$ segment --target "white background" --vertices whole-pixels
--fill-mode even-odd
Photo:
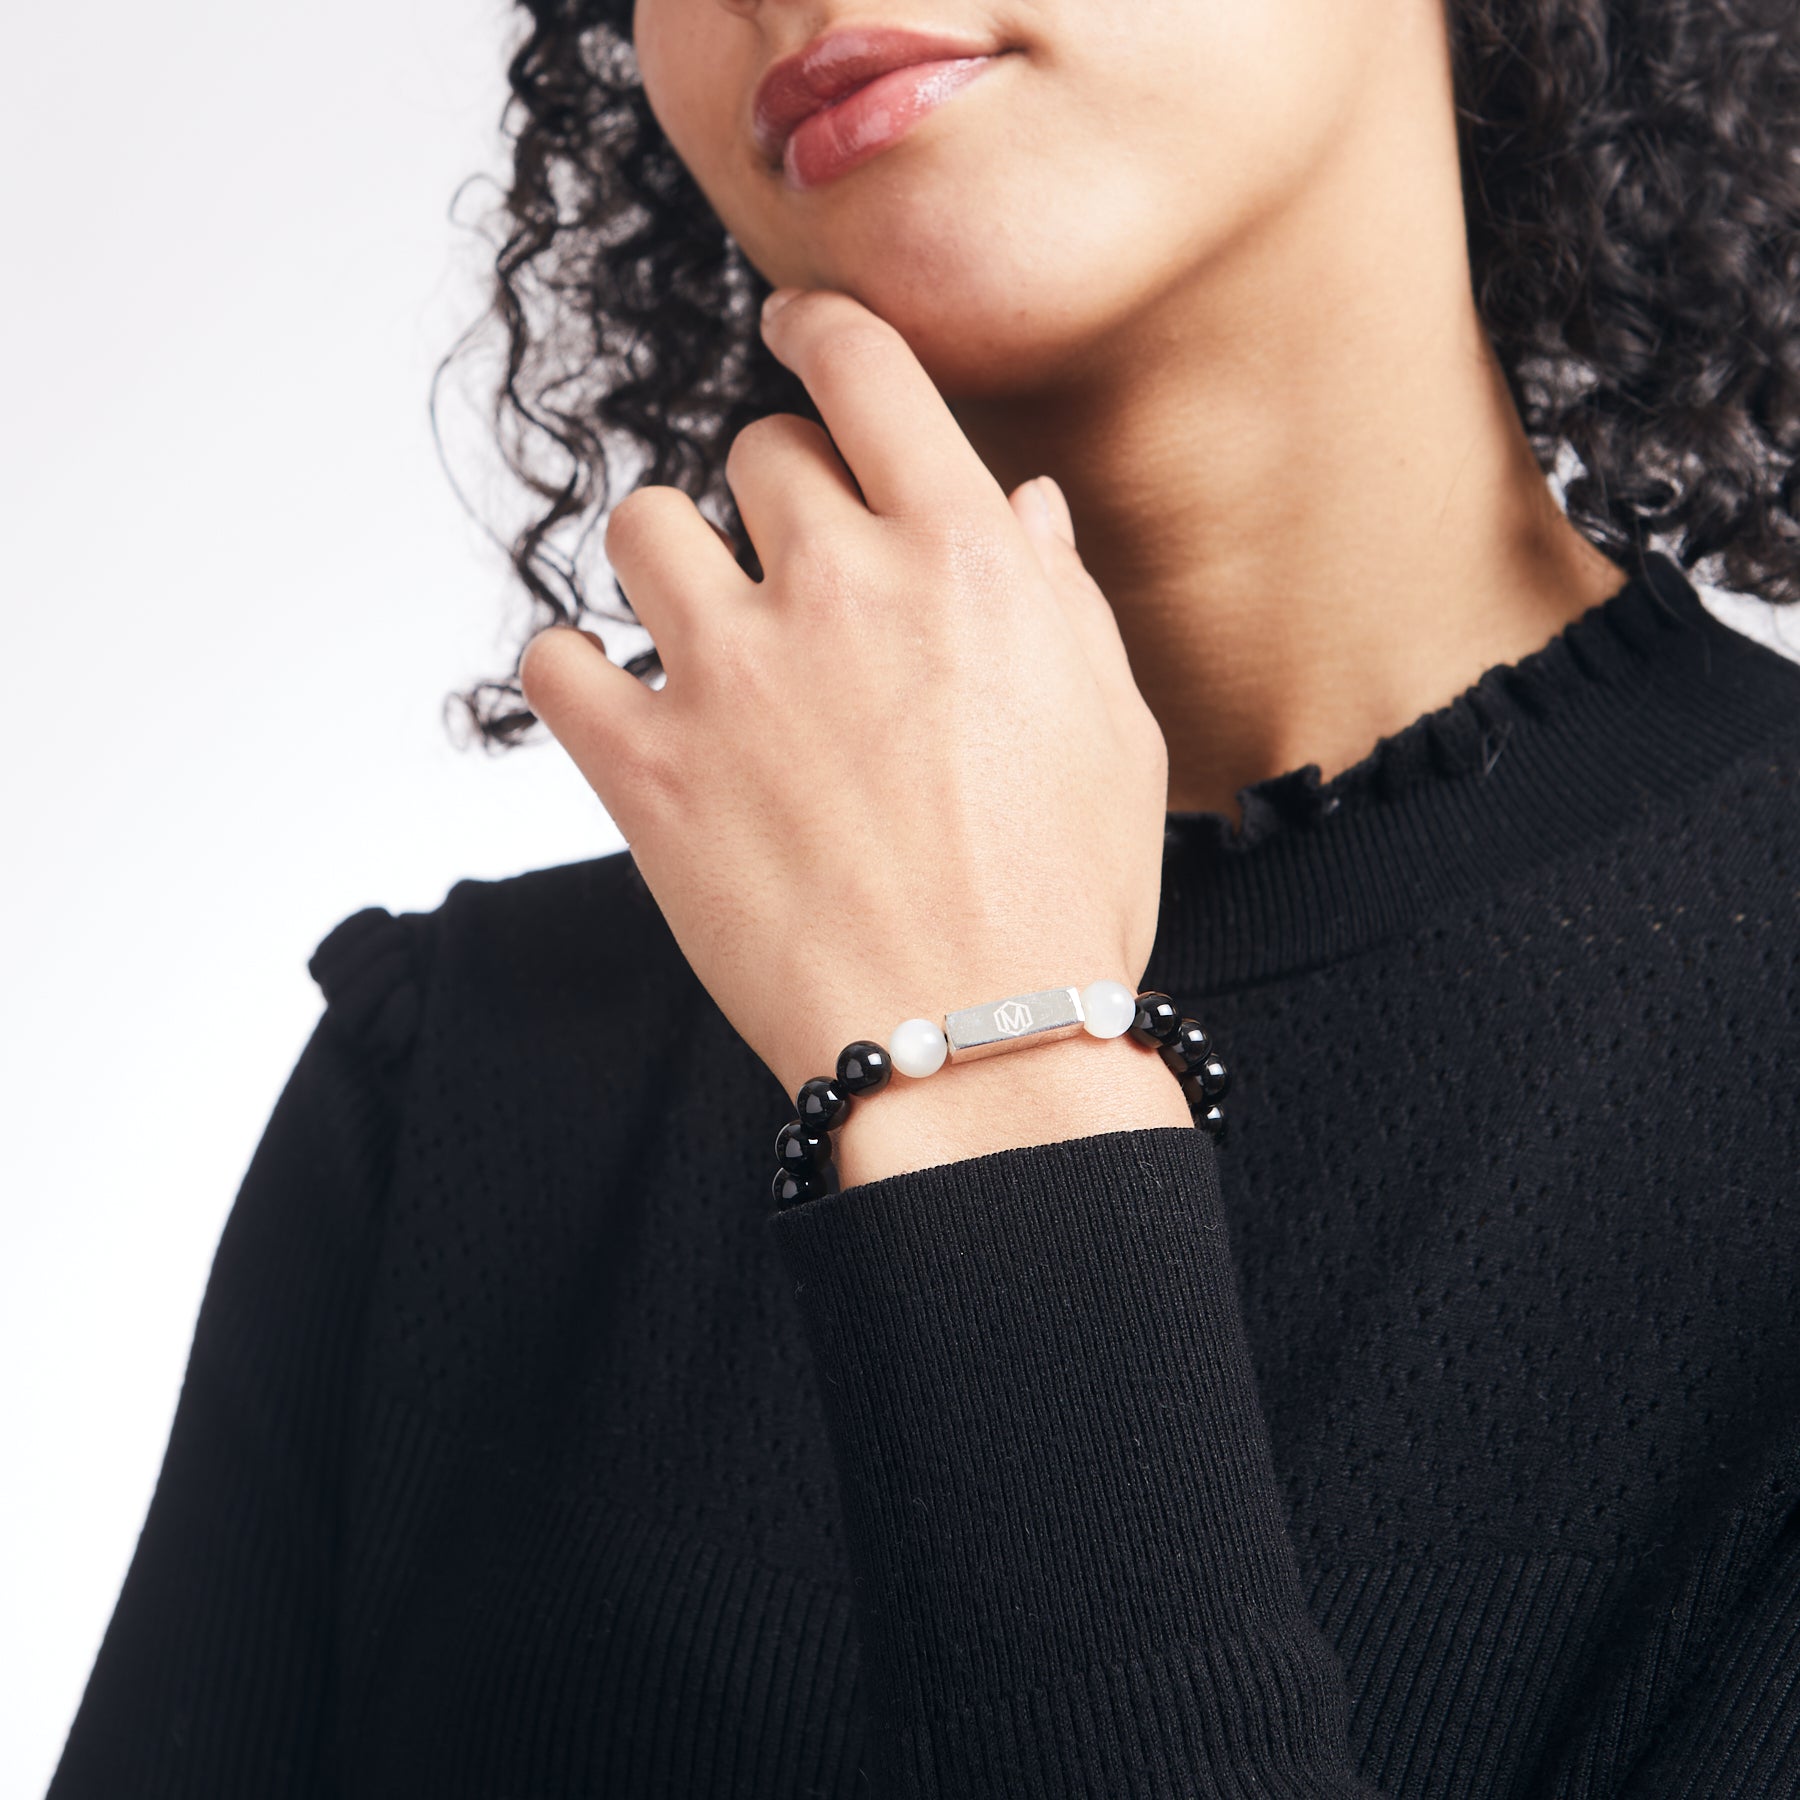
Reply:
[[[429,909],[461,875],[501,875],[611,851],[619,842],[588,790],[553,745],[493,758],[451,748],[439,716],[445,693],[498,665],[514,603],[502,556],[460,509],[432,446],[425,403],[432,367],[482,303],[483,247],[447,215],[463,178],[502,166],[497,125],[514,22],[501,0],[329,0],[273,9],[220,0],[12,9],[0,69],[3,381],[0,417],[0,649],[4,649],[0,1043],[0,1793],[30,1795],[46,1786],[136,1541],[160,1461],[205,1277],[240,1175],[320,1004],[303,964],[331,924],[362,905]],[[1759,636],[1800,627],[1762,605],[1708,593],[1709,603]],[[453,466],[481,434],[466,412],[450,419]]]

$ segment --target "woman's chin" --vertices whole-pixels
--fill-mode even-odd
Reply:
[[[843,279],[843,288],[898,331],[945,397],[996,397],[1039,389],[1066,375],[1130,306],[1130,296],[1097,294],[1092,283],[1071,283],[1066,268],[1056,267],[1053,279],[1045,279],[1046,263],[1016,270],[989,257],[965,260],[945,257],[929,268],[909,259],[887,258],[865,276]]]

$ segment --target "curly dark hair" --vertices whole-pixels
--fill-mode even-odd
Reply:
[[[1623,565],[1654,544],[1707,583],[1784,605],[1800,597],[1800,54],[1793,0],[1447,0],[1473,294],[1531,443],[1547,476],[1567,445],[1581,460],[1562,497],[1572,524]],[[638,482],[680,486],[724,533],[746,574],[761,575],[723,475],[726,451],[742,426],[771,411],[820,417],[804,385],[762,345],[755,314],[770,285],[751,267],[661,132],[637,76],[630,0],[521,0],[530,22],[511,61],[504,122],[513,160],[497,238],[492,307],[478,323],[504,337],[504,370],[493,395],[493,424],[507,468],[531,497],[532,514],[509,548],[530,603],[529,630],[601,617],[635,619],[616,582],[606,615],[584,593],[580,555],[616,500],[614,452],[633,451]],[[519,687],[515,667],[455,697],[488,747],[510,747],[535,723]],[[660,670],[653,647],[624,665],[648,680]]]

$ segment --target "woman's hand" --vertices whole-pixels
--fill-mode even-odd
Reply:
[[[1168,775],[1164,739],[1133,679],[1110,606],[1082,566],[1059,492],[1041,514],[1042,484],[1002,492],[898,331],[849,296],[814,289],[764,319],[769,349],[805,383],[830,431],[790,413],[755,420],[733,440],[725,473],[766,577],[753,583],[688,495],[670,486],[639,488],[613,510],[604,539],[608,562],[660,652],[667,680],[651,691],[572,628],[545,630],[528,645],[521,676],[527,701],[577,763],[622,833],[682,952],[733,1025],[791,1095],[855,1037],[885,1042],[897,1022],[1026,991],[1111,977],[1135,986],[1149,958],[1157,920]],[[855,1114],[891,1111],[900,1089],[943,1089],[1014,1064],[982,1085],[1045,1090],[1051,1062],[1106,1090],[1136,1084],[1128,1123],[1188,1122],[1177,1085],[1153,1056],[1087,1037],[982,1061],[913,1084],[902,1076]],[[1064,1136],[1107,1128],[1098,1112],[1068,1118]],[[1150,1062],[1160,1118],[1142,1116]]]

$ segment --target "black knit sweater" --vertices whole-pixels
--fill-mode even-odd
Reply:
[[[274,1113],[223,1234],[150,1515],[51,1792],[77,1796],[1337,1796],[1789,1795],[1800,1791],[1800,1320],[1796,1320],[1800,915],[1800,667],[1711,617],[1675,565],[1659,557],[1609,600],[1324,784],[1315,765],[1246,788],[1241,832],[1217,813],[1170,814],[1158,947],[1144,976],[1209,1028],[1233,1074],[1223,1143],[1181,1127],[1103,1132],[884,1178],[777,1213],[768,1194],[773,1139],[792,1106],[686,966],[628,854],[454,890],[431,914],[356,913],[315,954],[327,1008]]]

